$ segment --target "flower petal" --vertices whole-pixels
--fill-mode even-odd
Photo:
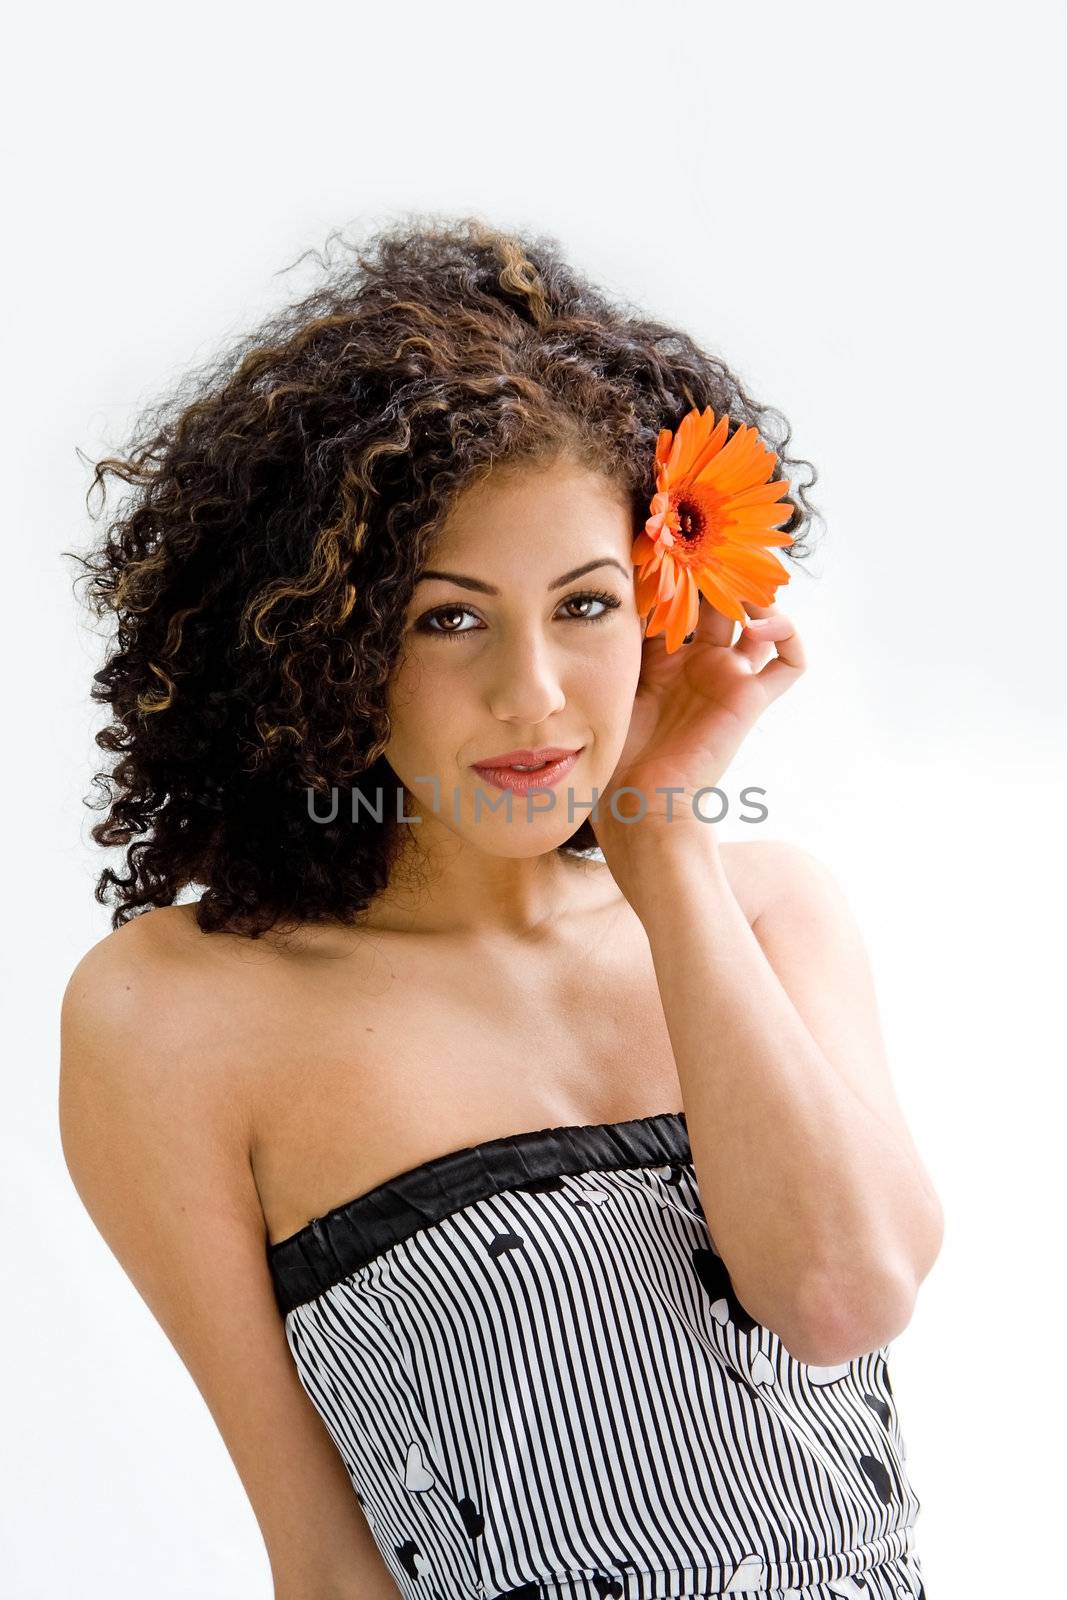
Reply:
[[[646,637],[654,636],[664,631],[671,613],[673,600],[668,597],[660,600],[654,609],[645,630]]]
[[[767,481],[746,489],[738,491],[731,497],[735,506],[750,506],[776,500],[782,495],[789,493],[791,486],[789,482],[784,480]]]
[[[660,571],[652,571],[647,567],[640,572],[635,585],[635,600],[639,614],[644,615],[657,604],[660,596]]]
[[[777,461],[777,456],[763,445],[756,430],[744,425],[733,435],[724,448],[701,473],[699,481],[711,483],[723,494],[732,494],[765,482],[769,477]]]
[[[706,567],[696,572],[696,582],[700,591],[714,608],[734,620],[742,622],[746,620],[741,601],[730,586],[719,580],[719,576]]]
[[[694,483],[706,466],[723,449],[729,426],[729,416],[724,413],[715,426],[702,441],[696,441],[683,470],[675,474],[677,486],[686,487]],[[714,417],[709,408],[708,414]]]
[[[659,551],[659,546],[649,535],[647,528],[638,532],[631,549],[631,559],[636,564],[644,564],[656,558]]]
[[[728,585],[745,597],[763,605],[773,603],[775,589],[789,582],[791,575],[771,553],[761,549],[743,549],[739,547],[723,547],[716,576],[723,584]]]

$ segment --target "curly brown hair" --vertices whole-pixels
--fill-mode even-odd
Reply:
[[[96,461],[86,501],[110,473],[132,489],[82,562],[94,615],[116,617],[115,641],[90,693],[114,718],[94,739],[119,760],[95,776],[109,813],[90,833],[101,847],[125,847],[124,875],[105,867],[95,886],[98,903],[113,902],[112,928],[199,885],[198,926],[256,937],[276,925],[336,919],[349,924],[387,882],[402,831],[387,820],[399,783],[382,754],[390,736],[384,694],[401,647],[404,613],[433,538],[458,493],[498,463],[548,461],[565,452],[624,486],[632,498],[636,534],[649,510],[657,434],[697,405],[754,427],[779,456],[775,479],[789,466],[810,469],[806,484],[790,478],[790,560],[810,553],[804,537],[817,512],[805,497],[816,470],[783,453],[791,432],[781,412],[755,403],[728,368],[682,333],[611,299],[566,262],[555,239],[493,228],[479,217],[420,216],[370,234],[337,264],[318,256],[325,279],[142,413],[121,454]],[[384,822],[311,819],[309,797],[356,782],[388,796]],[[559,849],[578,854],[596,847],[586,819]]]

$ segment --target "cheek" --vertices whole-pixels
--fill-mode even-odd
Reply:
[[[457,708],[462,702],[462,684],[457,682],[454,675],[441,667],[432,657],[425,660],[415,648],[407,656],[395,672],[387,696],[387,706],[392,726],[391,746],[398,752],[409,752],[413,755],[439,746],[443,736],[455,722]]]
[[[642,621],[635,618],[631,627],[613,631],[612,636],[597,652],[589,664],[592,674],[602,688],[607,681],[620,698],[633,698],[640,677],[643,655]]]
[[[568,700],[573,708],[580,708],[584,720],[606,746],[622,745],[629,728],[642,666],[642,639],[640,622],[631,629],[614,631],[611,638],[602,640],[576,668],[569,684]]]

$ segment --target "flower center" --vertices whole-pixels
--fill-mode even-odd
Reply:
[[[688,499],[679,499],[676,509],[679,525],[679,534],[685,541],[693,541],[700,538],[706,527],[705,509],[695,501]]]
[[[690,553],[695,556],[703,545],[720,543],[725,517],[724,511],[726,496],[710,485],[689,485],[672,497],[671,508],[674,514],[672,530],[680,544],[680,554]]]

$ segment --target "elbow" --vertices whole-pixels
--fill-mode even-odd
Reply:
[[[778,1335],[789,1354],[802,1364],[827,1367],[846,1364],[891,1342],[908,1326],[914,1311],[917,1285],[909,1275],[880,1272],[847,1281],[822,1278],[810,1281],[801,1293],[797,1293],[789,1314],[775,1313],[764,1323]]]
[[[825,1282],[812,1292],[803,1326],[811,1364],[834,1365],[848,1362],[879,1349],[897,1337],[911,1323],[918,1287],[913,1275],[902,1269],[896,1272],[877,1270],[858,1280]]]
[[[830,1366],[845,1363],[884,1347],[905,1330],[913,1316],[918,1290],[940,1252],[944,1231],[944,1216],[939,1204],[935,1202],[920,1241],[914,1234],[906,1252],[884,1249],[860,1268],[828,1270],[810,1274],[803,1293],[797,1297],[798,1312],[790,1332],[794,1343],[783,1337],[787,1349],[806,1364]]]

